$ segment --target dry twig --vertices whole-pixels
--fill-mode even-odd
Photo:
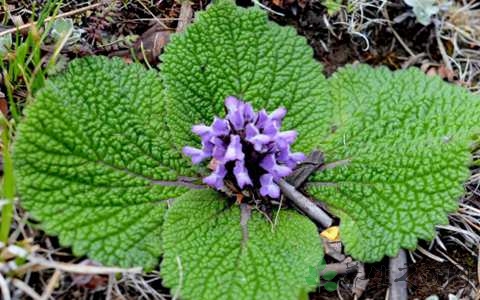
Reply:
[[[303,194],[298,191],[291,185],[284,180],[282,178],[278,183],[284,195],[294,203],[297,207],[311,218],[319,223],[326,228],[330,227],[332,224],[332,218],[325,212],[309,199],[304,196]]]
[[[390,284],[389,295],[388,300],[408,300],[407,285],[407,281],[402,277],[405,277],[407,265],[406,253],[405,250],[401,249],[396,257],[390,258],[389,265],[389,278]]]
[[[358,263],[357,270],[358,270],[357,274],[354,280],[354,284],[352,288],[356,299],[359,299],[362,295],[363,293],[366,289],[369,282],[365,269],[365,265],[363,263],[359,262]]]
[[[184,1],[181,6],[176,32],[183,32],[188,24],[190,23],[193,17],[193,10],[191,5],[188,1]]]

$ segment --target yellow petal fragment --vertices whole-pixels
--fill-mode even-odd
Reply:
[[[339,232],[340,234],[339,227],[337,226],[331,226],[320,233],[321,236],[329,240],[330,241],[340,241],[340,239]]]

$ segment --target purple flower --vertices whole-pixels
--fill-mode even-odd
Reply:
[[[261,176],[260,179],[261,186],[260,190],[260,194],[263,196],[269,196],[272,198],[278,198],[280,194],[280,190],[278,185],[273,182],[273,177],[272,175],[267,173]]]
[[[183,148],[183,153],[191,158],[192,163],[196,164],[206,159],[214,159],[215,171],[203,179],[203,182],[217,189],[225,188],[224,180],[233,181],[237,188],[242,189],[247,188],[258,191],[264,197],[276,198],[280,197],[280,190],[276,182],[283,177],[288,176],[299,162],[303,161],[306,156],[302,153],[292,153],[290,149],[297,137],[297,132],[292,130],[281,132],[280,128],[287,111],[284,107],[280,107],[269,114],[263,109],[256,113],[250,104],[231,96],[226,98],[225,105],[227,113],[225,119],[215,117],[211,126],[200,124],[192,127],[192,131],[200,137],[203,148],[199,149],[187,146]]]
[[[264,134],[260,134],[259,130],[252,124],[251,123],[246,126],[246,140],[251,143],[253,144],[255,150],[260,152],[264,152],[264,150],[266,150],[268,143],[272,141],[271,136]]]
[[[197,164],[201,162],[203,160],[208,157],[208,156],[204,150],[202,150],[188,146],[185,146],[183,149],[183,153],[188,156],[190,156],[193,164]]]
[[[218,161],[221,161],[225,155],[227,148],[226,149],[227,146],[225,142],[220,138],[218,137],[216,137],[212,139],[211,143],[213,144],[212,157]]]
[[[287,111],[285,108],[281,107],[273,111],[269,116],[270,119],[277,124],[278,127],[281,127],[281,122],[285,116]]]
[[[226,176],[227,172],[227,171],[224,165],[220,164],[218,164],[215,171],[211,174],[203,179],[203,182],[217,189],[222,189],[224,186],[224,177]]]
[[[283,165],[278,165],[274,154],[267,154],[262,160],[259,165],[265,170],[271,174],[272,174],[274,179],[278,180],[283,177],[288,176],[292,171],[292,169],[287,166]]]
[[[230,142],[227,149],[223,159],[223,162],[235,161],[239,160],[243,160],[245,156],[242,150],[242,145],[240,141],[240,137],[237,135],[230,135]]]
[[[238,186],[242,189],[247,185],[252,185],[252,183],[251,178],[250,178],[246,168],[245,167],[243,159],[242,161],[238,160],[235,164],[233,171],[237,181]]]

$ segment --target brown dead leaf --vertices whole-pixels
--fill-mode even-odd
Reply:
[[[165,29],[164,24],[157,23],[142,34],[133,45],[133,52],[137,59],[141,61],[146,61],[152,65],[157,64],[159,56],[168,42],[170,41],[170,36],[173,31],[169,29]],[[131,61],[132,59],[130,50],[121,50],[117,51],[114,51],[108,54],[110,57],[115,56],[124,58],[127,61]]]
[[[162,26],[155,25],[148,30],[136,41],[134,45],[135,51],[136,56],[141,60],[146,60],[150,63],[156,63],[163,49],[170,40],[170,34],[173,32],[165,30]]]
[[[431,68],[430,68],[426,71],[426,75],[432,77],[438,75],[437,69],[433,67]]]
[[[240,205],[242,202],[244,198],[245,197],[241,194],[236,194],[236,204]]]
[[[450,69],[443,65],[439,65],[441,66],[422,66],[422,71],[424,71],[427,76],[438,76],[444,80],[446,80],[450,82],[456,82],[455,78],[456,74],[452,69]]]
[[[108,276],[104,275],[94,274],[87,274],[75,273],[71,275],[74,284],[79,287],[83,287],[89,289],[94,289],[108,285]],[[101,266],[101,264],[89,259],[87,259],[80,262],[80,265]]]
[[[439,76],[443,79],[447,79],[449,82],[453,82],[454,81],[455,73],[452,69],[445,67],[447,66],[442,65],[438,68],[438,72]]]
[[[8,115],[8,103],[7,101],[4,93],[0,92],[0,111],[6,118]]]

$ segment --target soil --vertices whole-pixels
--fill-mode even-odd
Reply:
[[[431,61],[440,61],[440,55],[436,47],[435,36],[432,25],[424,26],[418,23],[413,15],[403,18],[402,22],[394,23],[391,27],[386,24],[371,24],[364,33],[369,41],[368,45],[363,38],[340,31],[335,35],[329,30],[324,17],[327,13],[326,8],[318,1],[308,1],[302,9],[296,2],[290,6],[282,7],[271,5],[272,9],[285,15],[283,16],[271,14],[271,19],[279,24],[294,26],[300,35],[304,35],[314,50],[315,57],[324,64],[326,74],[330,75],[338,68],[350,63],[359,62],[375,65],[385,65],[393,69],[399,69],[409,55],[399,43],[392,30],[394,29],[413,53],[426,53]],[[384,8],[390,20],[393,20],[405,13],[408,9],[402,1],[392,1]],[[371,12],[366,10],[364,17],[373,19],[386,16],[377,11]]]

